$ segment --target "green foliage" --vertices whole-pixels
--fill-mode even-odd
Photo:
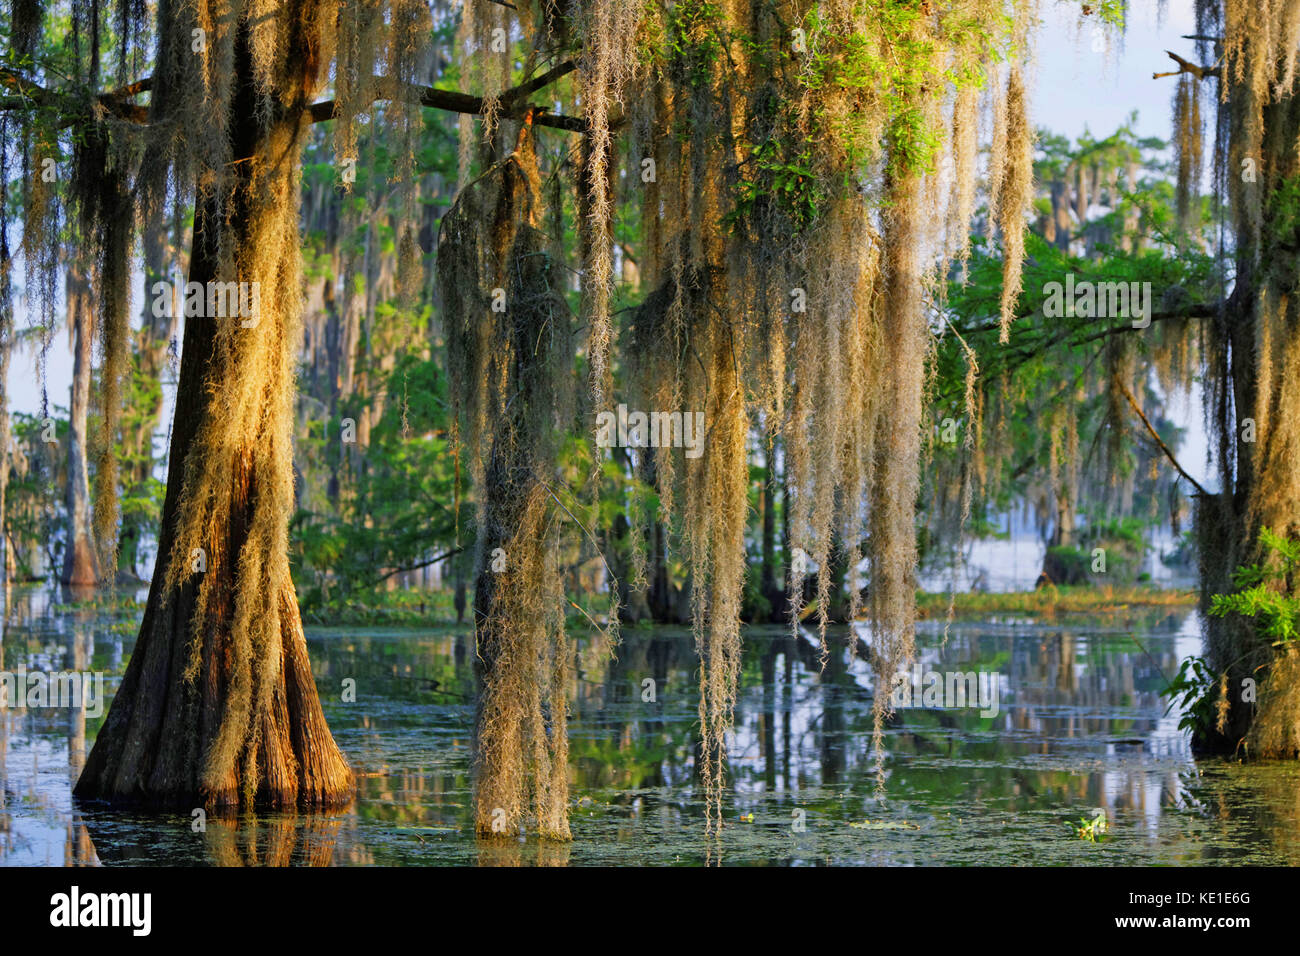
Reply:
[[[735,206],[726,218],[733,230],[773,209],[783,213],[793,231],[803,230],[816,221],[834,191],[859,189],[859,177],[883,152],[889,176],[932,171],[946,134],[942,119],[927,114],[927,91],[935,82],[939,43],[928,29],[917,29],[932,13],[928,3],[860,0],[854,12],[872,26],[869,31],[841,26],[814,4],[800,23],[807,52],[796,52],[784,36],[763,42],[734,32],[723,35],[719,8],[705,1],[677,4],[670,16],[668,49],[677,69],[705,87],[714,75],[713,61],[732,43],[741,43],[772,72],[791,71],[795,82],[808,92],[822,94],[808,116],[802,104],[759,94],[755,98],[755,117],[734,190]],[[996,60],[1001,57],[995,33],[964,9],[943,9],[937,32],[946,48],[972,52],[941,71],[940,80],[957,88],[982,86],[986,78],[975,51]],[[845,155],[843,180],[827,183],[817,177],[817,157],[829,151]],[[1012,19],[1001,16],[998,31],[1010,32]],[[842,99],[854,103],[851,109],[843,108]]]
[[[1261,634],[1277,646],[1296,641],[1300,620],[1300,597],[1292,587],[1300,561],[1300,542],[1290,541],[1265,527],[1259,534],[1268,555],[1263,563],[1239,567],[1233,575],[1233,583],[1238,590],[1228,594],[1219,594],[1212,597],[1209,613],[1217,618],[1237,614],[1254,620]]]
[[[761,583],[762,569],[760,561],[751,554],[746,564],[742,598],[742,616],[745,620],[765,622],[771,619],[773,609],[770,599],[762,593]]]
[[[943,141],[943,130],[920,108],[922,87],[934,82],[932,67],[936,51],[935,40],[918,37],[917,22],[930,15],[929,4],[863,0],[859,5],[885,43],[856,32],[839,32],[817,5],[808,10],[804,23],[808,39],[808,64],[799,76],[809,90],[835,89],[862,92],[879,97],[885,118],[885,144],[872,140],[877,117],[868,110],[834,118],[822,117],[849,157],[851,166],[860,167],[876,155],[882,145],[888,146],[888,173],[896,176],[932,170]],[[993,35],[960,11],[946,11],[940,32],[948,46],[996,53]],[[983,72],[968,65],[947,70],[944,75],[956,87],[983,85]],[[1010,19],[1004,19],[1004,27],[1010,29]]]
[[[1292,251],[1300,249],[1300,177],[1290,177],[1283,180],[1269,198],[1268,209],[1265,221],[1269,223],[1273,239],[1279,245]]]
[[[1082,7],[1085,14],[1091,12],[1097,14],[1101,21],[1111,26],[1123,29],[1129,0],[1082,0]]]
[[[1266,558],[1260,563],[1238,567],[1233,576],[1234,592],[1212,596],[1209,614],[1218,618],[1236,614],[1253,620],[1260,633],[1279,649],[1295,641],[1300,620],[1300,600],[1291,585],[1300,566],[1300,545],[1264,527],[1259,534]],[[1169,709],[1180,703],[1184,712],[1179,727],[1204,737],[1219,724],[1226,712],[1227,670],[1215,672],[1203,657],[1191,656],[1182,661],[1178,674],[1160,694],[1170,699]]]
[[[356,461],[351,461],[340,442],[341,420],[323,423],[305,443],[313,458],[333,462],[335,468],[353,475],[355,494],[349,500],[339,501],[336,514],[299,511],[292,523],[296,555],[295,570],[306,608],[353,600],[354,595],[371,593],[386,583],[395,569],[414,568],[456,548],[455,461],[449,442],[445,379],[435,361],[406,355],[386,380],[389,400],[364,449],[356,449]],[[462,499],[459,532],[462,543],[473,539],[471,512]]]
[[[741,222],[753,219],[756,210],[766,201],[781,207],[797,229],[803,229],[815,221],[825,196],[817,181],[813,167],[813,147],[809,140],[803,139],[784,145],[775,137],[754,146],[748,158],[753,168],[752,176],[738,180],[735,191],[735,206],[725,219],[733,229]]]
[[[724,20],[722,7],[707,0],[684,0],[673,6],[669,12],[667,27],[667,48],[674,68],[683,73],[693,85],[706,87],[710,85],[715,74],[716,58],[724,53],[725,39],[721,31]]]
[[[1057,545],[1048,548],[1044,564],[1055,572],[1051,574],[1052,583],[1057,584],[1073,585],[1087,581],[1090,576],[1091,556],[1080,548],[1064,545]]]
[[[138,567],[139,547],[142,541],[157,538],[166,488],[165,484],[153,473],[156,460],[151,432],[163,400],[161,380],[142,371],[138,354],[133,352],[115,451],[120,467],[119,505],[121,517],[119,568],[148,576],[148,569]],[[144,443],[138,448],[130,442],[137,435]],[[88,433],[97,434],[97,427],[91,422]]]
[[[1182,661],[1177,676],[1159,693],[1170,700],[1166,714],[1177,705],[1181,706],[1183,715],[1179,722],[1179,729],[1188,731],[1199,737],[1210,730],[1216,722],[1220,683],[1223,676],[1214,673],[1205,659],[1198,656],[1190,656]]]
[[[45,572],[57,567],[68,526],[66,510],[63,506],[69,427],[65,409],[55,407],[50,414],[54,421],[57,444],[44,442],[45,425],[41,417],[20,412],[12,412],[13,443],[18,452],[6,490],[5,530],[8,545],[20,579],[34,578],[42,567]]]

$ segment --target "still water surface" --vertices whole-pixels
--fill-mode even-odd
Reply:
[[[627,630],[613,661],[579,644],[570,735],[573,842],[476,841],[472,828],[468,743],[472,717],[472,635],[459,629],[308,629],[309,649],[330,726],[360,778],[355,805],[337,815],[272,814],[208,820],[204,832],[194,833],[190,816],[129,813],[75,804],[70,791],[102,719],[76,709],[0,708],[0,865],[124,864],[147,865],[699,864],[760,865],[870,864],[1300,864],[1300,767],[1295,762],[1247,765],[1192,757],[1186,735],[1158,693],[1184,656],[1200,652],[1196,612],[1181,608],[1126,622],[989,622],[923,626],[918,642],[922,671],[996,672],[1000,689],[997,715],[982,716],[978,708],[902,710],[886,731],[883,800],[872,750],[871,681],[867,666],[849,654],[842,631],[824,670],[812,635],[793,638],[785,630],[750,628],[732,742],[728,825],[720,841],[704,840],[702,797],[693,775],[697,677],[690,632],[682,629]],[[111,696],[129,657],[139,613],[71,606],[40,587],[10,590],[0,651],[0,671],[99,671]],[[1101,810],[1107,814],[1110,835],[1101,843],[1080,840],[1072,826]],[[356,702],[342,701],[346,678],[356,680]]]

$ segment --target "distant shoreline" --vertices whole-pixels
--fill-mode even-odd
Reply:
[[[1148,586],[1108,587],[1077,586],[1065,587],[1048,587],[1026,591],[990,592],[962,592],[952,596],[945,592],[924,592],[917,595],[918,616],[922,618],[941,618],[945,616],[952,600],[955,615],[961,617],[1000,613],[1025,613],[1049,616],[1068,614],[1116,614],[1137,608],[1194,606],[1198,599],[1197,591],[1190,589],[1164,589]]]

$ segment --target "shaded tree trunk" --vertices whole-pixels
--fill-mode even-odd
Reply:
[[[1262,104],[1255,98],[1248,72],[1246,80],[1232,79],[1226,106],[1231,139],[1226,176],[1232,194],[1237,244],[1235,285],[1222,313],[1210,321],[1211,391],[1207,402],[1216,425],[1221,492],[1197,498],[1196,527],[1199,546],[1202,608],[1207,609],[1214,595],[1234,591],[1233,572],[1238,566],[1271,562],[1261,545],[1260,532],[1264,527],[1293,540],[1300,537],[1300,429],[1294,396],[1300,369],[1300,287],[1300,225],[1289,203],[1300,181],[1300,159],[1294,146],[1300,131],[1300,99],[1288,90]],[[1226,676],[1221,705],[1228,707],[1221,727],[1203,729],[1195,742],[1205,750],[1244,751],[1252,756],[1289,757],[1300,755],[1300,655],[1292,645],[1278,653],[1250,619],[1234,615],[1206,618],[1207,655],[1213,668]],[[1258,161],[1258,182],[1237,175],[1247,160]],[[1249,146],[1251,128],[1263,129],[1256,147]],[[1282,588],[1294,596],[1298,582],[1285,581]]]
[[[1064,179],[1051,182],[1050,187],[1051,213],[1046,223],[1045,238],[1063,251],[1068,251],[1071,237],[1070,200],[1068,182]]]

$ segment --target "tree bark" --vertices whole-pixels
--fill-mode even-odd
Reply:
[[[87,426],[94,333],[94,315],[90,285],[79,262],[68,268],[66,287],[69,332],[74,359],[73,378],[71,388],[68,460],[65,500],[68,513],[68,531],[61,577],[62,583],[75,586],[93,586],[98,582],[99,574],[93,537],[87,447]]]
[[[1275,204],[1300,177],[1300,160],[1294,146],[1300,131],[1300,98],[1290,93],[1258,104],[1247,79],[1231,81],[1227,103],[1233,144],[1229,152],[1227,176],[1233,193],[1236,242],[1236,283],[1223,311],[1210,322],[1212,389],[1208,403],[1216,424],[1221,492],[1197,498],[1196,527],[1199,546],[1202,610],[1207,610],[1214,595],[1238,590],[1232,576],[1237,566],[1268,562],[1259,534],[1264,527],[1293,540],[1300,536],[1300,502],[1291,491],[1299,464],[1300,428],[1283,397],[1294,388],[1300,347],[1300,310],[1297,306],[1297,277],[1300,273],[1300,227],[1283,202]],[[1300,661],[1293,647],[1279,654],[1251,620],[1235,615],[1206,618],[1207,657],[1216,672],[1226,675],[1226,715],[1221,728],[1202,728],[1195,742],[1203,750],[1236,752],[1241,746],[1252,756],[1293,758],[1300,755],[1300,726],[1293,720],[1300,691]],[[1248,154],[1248,131],[1254,109],[1262,129],[1258,158]],[[1234,180],[1246,159],[1259,159],[1259,182]],[[1280,323],[1261,313],[1261,298],[1271,298],[1282,317]],[[1257,426],[1257,436],[1247,437],[1246,420]],[[1257,699],[1243,690],[1259,683]],[[1297,582],[1287,581],[1285,589],[1294,596]]]

